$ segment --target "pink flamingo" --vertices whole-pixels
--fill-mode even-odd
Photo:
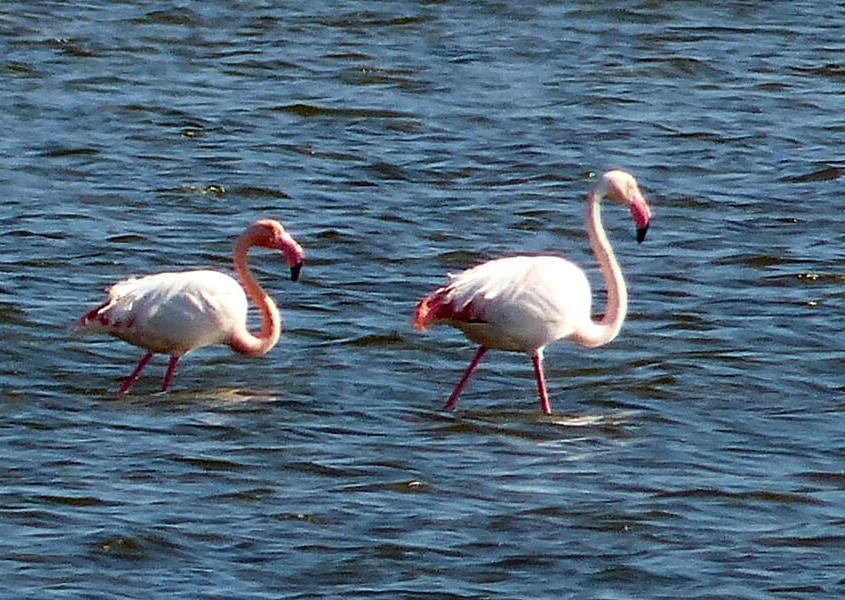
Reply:
[[[445,405],[444,410],[453,410],[465,385],[488,349],[525,352],[532,357],[542,413],[551,414],[543,367],[543,350],[548,344],[566,337],[587,348],[599,347],[613,340],[619,332],[627,313],[627,291],[623,276],[601,223],[600,202],[605,197],[630,209],[636,227],[638,243],[645,239],[651,214],[634,178],[626,172],[614,170],[604,174],[588,197],[587,227],[592,249],[598,260],[607,286],[607,303],[603,318],[598,322],[591,319],[591,289],[585,273],[573,263],[555,256],[518,256],[493,260],[449,277],[449,283],[422,299],[417,306],[413,321],[415,328],[421,332],[434,324],[443,323],[456,327],[480,347]]]
[[[247,264],[248,250],[254,246],[281,251],[291,271],[291,279],[297,282],[303,261],[303,250],[276,220],[259,220],[246,229],[235,244],[234,257],[235,271],[244,288],[233,278],[221,272],[206,270],[162,273],[119,282],[107,289],[108,298],[103,304],[87,313],[77,323],[78,330],[85,333],[106,333],[147,350],[136,368],[120,385],[119,395],[128,392],[155,353],[170,354],[170,361],[163,381],[162,392],[169,388],[177,364],[182,356],[195,349],[214,344],[227,344],[236,352],[249,356],[261,356],[275,346],[281,333],[281,320],[277,306],[256,281]],[[262,318],[261,332],[256,337],[247,328],[247,295],[259,308]]]

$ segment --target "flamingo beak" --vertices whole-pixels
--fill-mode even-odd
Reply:
[[[300,273],[302,268],[302,260],[296,264],[290,267],[291,276],[291,280],[295,282],[299,280]]]
[[[648,206],[642,198],[640,198],[631,202],[630,209],[636,229],[636,236],[638,243],[642,243],[646,237],[650,222],[651,212]]]

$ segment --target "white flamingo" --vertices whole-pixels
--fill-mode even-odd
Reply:
[[[591,319],[591,289],[585,273],[570,261],[554,256],[519,256],[492,260],[448,278],[450,283],[420,300],[412,322],[420,332],[440,322],[459,328],[469,340],[479,344],[479,349],[446,403],[443,410],[453,410],[461,393],[480,360],[489,349],[524,352],[532,357],[542,413],[551,413],[543,369],[543,349],[558,339],[570,339],[587,348],[601,346],[613,340],[619,332],[627,314],[627,291],[624,279],[601,223],[600,202],[605,197],[630,209],[636,227],[638,243],[645,239],[651,212],[633,176],[623,171],[614,170],[604,173],[588,197],[587,226],[589,238],[607,286],[607,302],[604,315],[599,322]]]
[[[163,273],[122,281],[107,289],[108,297],[103,304],[85,314],[77,324],[77,330],[86,333],[106,333],[147,350],[134,371],[124,380],[119,389],[120,395],[128,392],[155,353],[170,354],[170,361],[163,381],[162,392],[169,388],[177,364],[182,356],[195,349],[214,344],[227,344],[236,352],[249,356],[259,356],[269,351],[278,341],[281,330],[281,319],[277,306],[256,281],[247,264],[248,250],[254,246],[281,251],[291,271],[291,279],[297,281],[302,266],[303,252],[299,244],[275,220],[259,220],[246,229],[235,244],[234,265],[236,274],[243,286],[227,274],[210,270],[199,270]],[[247,328],[247,296],[259,307],[262,319],[261,331],[256,337]]]

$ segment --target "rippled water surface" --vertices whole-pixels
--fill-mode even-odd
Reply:
[[[0,8],[0,332],[0,576],[3,598],[50,598],[831,598],[845,595],[845,227],[842,214],[845,135],[845,5],[841,2],[320,2],[210,2],[4,2]],[[501,352],[488,354],[454,414],[439,410],[475,350],[453,329],[414,333],[409,322],[416,301],[454,272],[488,258],[522,252],[564,254],[587,269],[601,313],[604,288],[584,232],[584,199],[597,174],[615,166],[635,173],[655,211],[648,242],[637,246],[626,212],[606,206],[605,220],[630,287],[630,317],[614,343],[591,352],[563,342],[546,350],[553,416],[540,416],[529,358]],[[302,282],[291,284],[278,257],[256,251],[250,258],[257,275],[282,305],[286,329],[280,345],[264,357],[248,360],[220,346],[199,351],[182,361],[171,393],[157,393],[166,360],[159,356],[127,398],[114,393],[143,352],[118,340],[75,336],[70,324],[103,299],[102,287],[131,275],[198,266],[229,270],[233,240],[248,223],[265,215],[282,220],[307,251]]]

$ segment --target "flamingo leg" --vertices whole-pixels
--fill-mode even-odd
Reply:
[[[552,413],[549,401],[545,379],[543,368],[543,354],[542,349],[538,349],[532,357],[539,395],[540,403],[540,408],[543,413],[547,415]]]
[[[475,356],[468,367],[446,403],[443,410],[450,411],[454,409],[457,403],[459,397],[471,375],[484,355],[488,351],[488,347],[480,346]]]
[[[169,363],[165,375],[163,382],[161,391],[166,391],[169,387],[171,383],[177,364],[182,356],[179,355],[171,355]]]
[[[153,352],[149,352],[144,356],[143,356],[134,370],[122,383],[118,391],[118,395],[124,395],[128,393],[139,376],[147,364],[153,356]]]

